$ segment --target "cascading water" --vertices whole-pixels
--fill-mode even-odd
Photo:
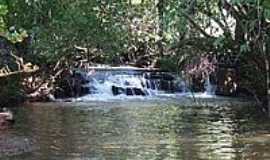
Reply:
[[[210,76],[206,76],[208,77],[206,78],[204,86],[205,90],[205,94],[208,95],[215,95],[216,87],[215,85],[211,84],[210,80]]]
[[[212,97],[215,92],[215,88],[210,82],[210,78],[207,78],[205,82],[205,92],[201,93],[191,94],[184,80],[177,76],[167,72],[162,72],[158,70],[151,70],[129,67],[102,67],[98,68],[96,67],[87,72],[81,72],[82,77],[89,83],[82,86],[88,90],[88,94],[84,96],[76,99],[81,101],[96,100],[121,99],[132,98],[153,98],[163,96],[174,96],[178,95],[183,96],[189,96],[191,95],[196,97],[205,98]]]
[[[216,90],[216,86],[212,84],[210,80],[210,76],[207,76],[206,80],[205,78],[204,86],[204,90],[206,90],[202,93],[199,93],[195,94],[195,97],[198,98],[213,98],[217,96],[215,94]]]

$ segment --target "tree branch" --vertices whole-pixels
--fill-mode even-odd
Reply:
[[[34,65],[30,64],[32,63],[27,63],[25,64],[23,60],[23,58],[17,56],[11,52],[10,54],[15,60],[16,65],[17,63],[17,70],[15,71],[11,71],[8,66],[6,66],[0,69],[0,78],[18,74],[23,73],[29,73],[37,71],[39,68],[38,66]]]
[[[207,33],[206,32],[203,28],[202,30],[202,27],[198,24],[197,24],[193,18],[187,14],[183,12],[181,12],[184,17],[187,18],[187,19],[195,28],[196,29],[204,36],[208,38],[214,38],[212,36]]]

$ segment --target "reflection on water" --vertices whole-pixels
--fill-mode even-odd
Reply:
[[[13,128],[7,133],[9,137],[20,139],[22,137],[31,143],[30,149],[22,153],[18,152],[10,156],[6,154],[0,155],[0,159],[35,160],[59,160],[63,159],[68,160],[209,160],[233,160],[248,159],[253,160],[270,159],[270,135],[269,121],[250,118],[247,114],[243,114],[239,107],[182,107],[181,105],[157,104],[148,104],[131,102],[111,103],[100,102],[95,104],[91,104],[77,105],[77,107],[67,106],[64,107],[54,103],[46,104],[30,105],[19,109],[16,113],[17,122]],[[4,148],[5,146],[0,144],[0,148]]]

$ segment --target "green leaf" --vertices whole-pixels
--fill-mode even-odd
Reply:
[[[242,53],[246,53],[250,51],[250,48],[248,44],[242,44],[240,47],[240,52]]]
[[[268,9],[270,9],[270,0],[264,0],[263,2],[263,6]]]

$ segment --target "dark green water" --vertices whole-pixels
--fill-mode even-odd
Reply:
[[[270,121],[259,117],[254,117],[244,112],[248,108],[234,107],[184,107],[179,104],[170,104],[163,102],[117,102],[111,103],[99,102],[93,103],[60,104],[62,103],[32,104],[17,109],[15,115],[17,120],[14,126],[6,131],[0,131],[0,159],[3,160],[224,160],[255,160],[270,159]]]

